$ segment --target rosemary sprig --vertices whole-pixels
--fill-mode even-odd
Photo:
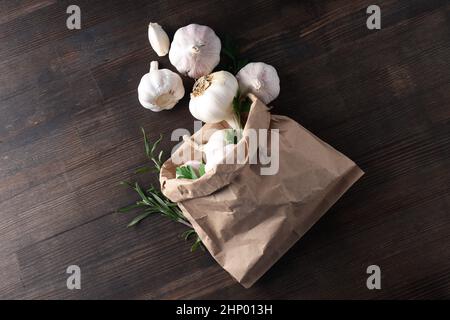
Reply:
[[[139,195],[140,199],[135,203],[119,209],[118,212],[125,213],[137,209],[143,210],[140,214],[133,219],[128,225],[129,228],[136,225],[149,216],[155,214],[160,214],[171,220],[182,224],[190,228],[181,235],[186,240],[193,238],[195,239],[190,251],[194,251],[199,248],[203,248],[201,241],[192,226],[184,216],[181,210],[176,203],[173,202],[163,195],[162,192],[151,185],[147,190],[143,189],[138,182],[131,183],[131,182],[124,181],[120,184],[130,187]],[[163,151],[160,151],[156,157],[155,152],[162,139],[162,136],[152,144],[149,143],[147,136],[143,128],[141,128],[144,138],[145,153],[152,163],[154,168],[148,167],[143,167],[136,170],[135,173],[142,173],[152,171],[159,174],[163,161],[162,162]]]
[[[222,43],[222,56],[226,59],[223,59],[226,63],[223,67],[230,72],[234,74],[237,74],[239,70],[243,67],[248,63],[248,59],[243,59],[239,57],[239,51],[238,47],[236,43],[230,36],[226,35],[224,40]]]
[[[229,35],[225,35],[224,39],[222,42],[221,57],[222,55],[220,67],[236,75],[242,67],[243,68],[250,60],[240,57],[240,51],[236,43]],[[241,114],[250,111],[251,101],[244,95],[243,95],[238,91],[233,101],[233,108],[236,119],[240,128],[243,129],[242,123]]]
[[[200,239],[196,233],[193,229],[191,229],[182,233],[181,237],[184,238],[185,241],[187,241],[192,237],[196,238],[195,239],[193,244],[191,247],[191,252],[192,252],[198,249],[199,247],[203,249],[203,247],[202,243]]]

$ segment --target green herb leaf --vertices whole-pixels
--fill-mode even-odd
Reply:
[[[235,59],[234,53],[226,47],[223,47],[222,50],[225,55],[229,58],[234,61]]]
[[[243,67],[249,63],[249,60],[247,59],[241,59],[237,61],[237,70],[239,73],[239,70],[243,68]]]
[[[226,144],[236,144],[238,141],[237,137],[237,133],[235,129],[224,129],[226,130],[225,135],[225,140]]]
[[[150,202],[140,186],[139,186],[138,182],[135,182],[135,186],[134,188],[136,192],[140,195],[144,203],[149,204],[149,202]]]
[[[238,90],[236,95],[233,99],[232,105],[235,115],[239,122],[243,121],[242,120],[242,115],[249,112],[251,107],[252,101],[246,96],[242,95],[240,91]],[[241,128],[243,127],[241,123]],[[239,140],[239,136],[238,139],[236,140]]]
[[[191,247],[191,252],[193,252],[197,250],[198,248],[202,248],[203,249],[201,240],[197,235],[197,238],[194,243]]]
[[[235,41],[228,35],[226,35],[224,41],[222,41],[222,50],[221,48],[223,59],[226,62],[221,64],[222,68],[227,70],[234,74],[236,74],[242,67],[246,65],[248,61],[245,59],[239,59],[239,50],[237,45]]]
[[[186,239],[196,236],[196,239],[191,249],[196,249],[202,246],[200,239],[191,225],[184,216],[178,205],[163,195],[161,191],[153,186],[152,185],[146,189],[143,189],[137,182],[133,183],[127,181],[123,181],[119,184],[132,188],[138,194],[141,199],[134,204],[124,207],[118,210],[120,212],[128,212],[134,209],[145,208],[145,210],[133,219],[128,225],[128,227],[134,226],[146,218],[153,214],[158,213],[172,220],[183,224],[189,228],[184,234]],[[144,138],[145,152],[147,156],[152,162],[156,173],[159,173],[161,169],[163,152],[161,150],[156,158],[154,155],[157,147],[162,139],[162,134],[159,139],[152,144],[149,143],[145,132],[143,128],[141,128]],[[192,176],[196,175],[193,168],[185,168],[184,172]],[[205,174],[204,163],[199,168],[199,175]],[[137,173],[147,172],[147,166],[136,170]]]
[[[153,213],[151,212],[147,212],[147,211],[143,213],[134,218],[127,226],[127,227],[131,227],[134,226],[140,222],[151,214]]]
[[[176,168],[176,178],[178,179],[182,178],[187,179],[193,179],[191,180],[197,179],[203,175],[205,174],[205,166],[203,163],[199,165],[198,175],[195,169],[190,165],[184,165]]]
[[[242,115],[242,113],[245,113],[250,111],[250,109],[252,102],[247,96],[243,96],[239,90],[233,100],[233,109],[236,114]]]
[[[232,107],[233,105],[233,110],[235,114],[239,114],[240,112],[240,100],[239,102],[240,96],[240,91],[237,91],[237,93],[235,97],[233,98]]]
[[[155,142],[151,147],[150,154],[152,158],[154,153],[154,152],[156,148],[159,144],[161,141],[163,136],[161,135],[163,134],[160,134],[160,138],[157,140]]]
[[[147,138],[144,128],[141,127],[141,130],[143,134],[144,140],[145,152],[148,158],[149,156],[150,158],[151,153],[150,152],[151,148],[147,139]]]
[[[200,177],[204,175],[205,173],[205,165],[203,162],[201,165],[200,163],[199,170],[199,175]]]
[[[158,156],[156,158],[154,154],[156,149],[161,141],[163,137],[160,133],[160,137],[152,144],[149,143],[144,129],[142,127],[141,129],[142,133],[143,133],[145,149],[145,152],[148,158],[153,162],[154,166],[158,173],[161,170],[162,162],[163,151],[160,151]]]
[[[176,168],[176,178],[178,179],[183,178],[187,179],[191,179],[190,173],[186,166],[181,166]]]
[[[151,171],[151,168],[147,167],[142,167],[140,168],[139,168],[135,170],[135,174],[140,174],[145,173]]]
[[[120,181],[119,184],[120,185],[132,188],[134,188],[133,184],[131,182],[125,181]]]
[[[252,101],[247,97],[241,101],[240,104],[240,111],[241,115],[243,113],[249,112],[252,104]]]
[[[197,179],[198,177],[193,167],[192,166],[188,166],[188,167],[190,174],[191,175],[193,179]]]
[[[190,229],[186,231],[181,234],[181,236],[185,241],[189,240],[190,237],[196,235],[196,233],[194,229]]]
[[[125,213],[135,209],[138,208],[145,206],[143,203],[139,202],[135,203],[137,204],[134,204],[118,209],[118,212],[123,213]]]

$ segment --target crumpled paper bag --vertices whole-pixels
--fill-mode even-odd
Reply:
[[[270,114],[268,108],[253,95],[248,95],[253,102],[243,132],[243,137],[237,144],[245,144],[246,156],[246,163],[228,164],[220,164],[197,180],[175,179],[175,168],[181,164],[173,159],[187,158],[201,160],[203,155],[192,148],[191,144],[184,142],[163,165],[160,175],[161,190],[165,196],[177,203],[201,239],[204,245],[219,264],[246,288],[251,286],[292,246],[299,240],[363,173],[355,163],[288,117]],[[261,164],[248,164],[248,161],[257,152],[248,147],[249,129],[279,129],[279,172],[274,175],[261,175]],[[206,124],[190,138],[197,142],[206,143],[213,129],[229,128],[225,122],[217,124]],[[269,147],[271,134],[267,138]]]

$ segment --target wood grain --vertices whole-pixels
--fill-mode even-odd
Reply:
[[[382,29],[374,32],[366,28],[366,9],[373,1],[120,1],[96,2],[85,0],[77,2],[82,12],[82,30],[68,30],[65,24],[68,1],[23,1],[0,2],[0,299],[198,299],[202,298],[217,299],[413,299],[450,298],[450,7],[446,0],[377,1],[382,11]],[[157,59],[162,67],[174,70],[166,57],[158,58],[149,46],[146,32],[148,21],[159,21],[172,37],[177,28],[192,22],[209,25],[222,37],[229,34],[238,41],[243,55],[253,61],[264,61],[277,67],[282,83],[281,95],[273,104],[273,112],[290,116],[358,163],[367,174],[253,287],[245,290],[216,264],[207,252],[189,253],[189,244],[178,238],[184,227],[156,216],[131,229],[124,227],[134,214],[116,214],[115,210],[136,200],[133,193],[118,186],[118,182],[133,177],[132,170],[146,163],[139,128],[144,127],[153,139],[165,134],[162,147],[167,154],[175,144],[168,139],[174,128],[194,129],[187,96],[170,112],[153,113],[140,107],[136,95],[136,88],[150,61]],[[82,290],[67,290],[65,269],[73,263],[82,268]],[[372,264],[380,265],[382,272],[382,289],[371,291],[366,288],[366,267]],[[146,183],[157,183],[155,177],[147,177]],[[184,79],[186,88],[192,87],[192,80]]]

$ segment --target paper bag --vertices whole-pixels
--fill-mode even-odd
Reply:
[[[163,165],[160,175],[161,189],[164,195],[178,204],[186,217],[192,225],[207,249],[219,264],[246,288],[251,286],[294,244],[299,240],[363,173],[355,163],[288,117],[270,114],[268,108],[254,96],[249,95],[253,102],[243,132],[243,137],[236,146],[249,143],[249,132],[253,129],[278,129],[279,137],[279,169],[275,175],[261,175],[261,164],[250,164],[248,160],[254,155],[255,150],[251,151],[246,144],[246,163],[220,164],[197,180],[175,179],[175,169],[183,163],[177,163],[174,159],[184,158],[201,159],[202,155],[195,151],[189,143],[183,143]],[[206,143],[212,129],[228,128],[225,123],[205,125],[191,137],[199,143]],[[267,137],[269,147],[271,133]]]

